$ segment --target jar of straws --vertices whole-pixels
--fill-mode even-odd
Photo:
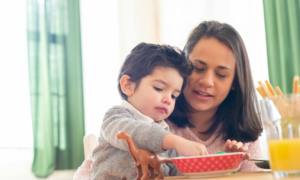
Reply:
[[[267,136],[270,159],[270,163],[273,174],[277,179],[289,176],[300,176],[300,93],[299,76],[295,76],[293,82],[293,93],[284,95],[278,86],[274,89],[269,81],[265,81],[264,85],[260,80],[257,90],[263,98],[260,102],[262,113],[262,117],[265,129]],[[277,96],[276,91],[278,94]]]

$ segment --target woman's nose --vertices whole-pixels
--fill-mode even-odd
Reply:
[[[205,87],[212,87],[214,85],[213,74],[214,76],[213,72],[205,72],[207,73],[203,73],[202,76],[201,76],[199,81],[201,85],[203,85]]]

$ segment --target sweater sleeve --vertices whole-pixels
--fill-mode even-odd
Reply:
[[[101,132],[100,136],[107,142],[113,146],[124,151],[128,151],[128,146],[125,140],[117,139],[116,135],[120,132],[124,131],[128,133],[133,139],[136,144],[139,148],[144,149],[158,153],[165,152],[162,148],[162,141],[164,136],[170,132],[164,129],[157,124],[152,125],[146,122],[138,121],[134,114],[128,109],[121,106],[115,106],[106,112],[101,128]]]
[[[249,143],[248,149],[248,153],[249,153],[251,157],[256,158],[260,158],[262,157],[262,153],[261,151],[259,139],[256,140],[256,141]],[[262,171],[262,169],[256,166],[254,161],[252,161],[244,160],[241,165],[238,171],[241,172],[258,171]]]

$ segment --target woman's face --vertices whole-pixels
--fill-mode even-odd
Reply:
[[[224,100],[232,89],[235,89],[232,85],[235,74],[235,68],[236,64],[234,55],[230,48],[216,39],[214,38],[202,38],[195,46],[192,52],[190,53],[189,58],[193,63],[195,68],[183,93],[187,102],[191,108],[197,112],[205,111],[216,110],[219,106]]]

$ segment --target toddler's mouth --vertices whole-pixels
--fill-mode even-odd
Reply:
[[[156,109],[161,112],[163,113],[167,113],[167,108],[163,107],[157,107]]]

